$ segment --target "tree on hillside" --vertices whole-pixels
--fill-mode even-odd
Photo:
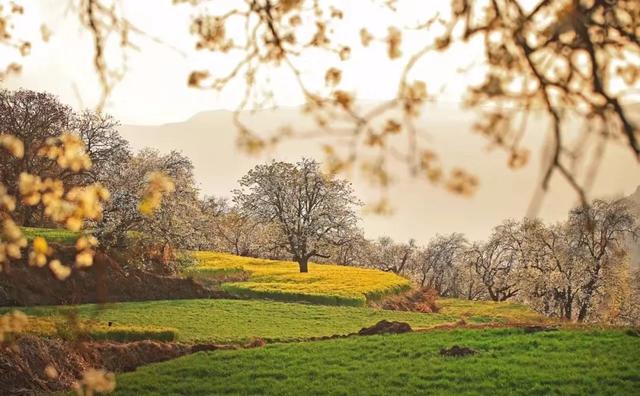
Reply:
[[[62,169],[54,164],[47,157],[39,155],[39,151],[45,144],[48,139],[58,136],[61,132],[69,129],[72,117],[72,109],[63,104],[52,94],[23,90],[14,91],[2,90],[0,94],[0,133],[5,133],[14,136],[22,141],[24,148],[24,154],[21,158],[17,158],[4,151],[0,151],[0,178],[5,184],[8,194],[19,197],[18,188],[18,181],[21,173],[37,174],[43,177],[56,177],[65,172],[73,172],[69,169]],[[19,224],[29,226],[36,225],[38,208],[34,206],[23,205],[18,207],[14,215]]]
[[[207,238],[211,243],[213,249],[217,250],[230,252],[237,255],[244,256],[256,256],[263,247],[259,246],[264,229],[261,224],[252,218],[241,213],[237,208],[230,206],[226,200],[220,199],[210,198],[205,201],[205,206],[204,210],[208,229],[210,229],[210,237]]]
[[[593,305],[593,301],[602,287],[607,273],[611,273],[614,268],[625,262],[624,258],[627,254],[626,237],[631,236],[637,238],[640,230],[626,203],[622,200],[608,201],[597,200],[587,207],[581,206],[571,211],[567,226],[572,242],[572,254],[576,255],[584,268],[582,272],[583,277],[580,287],[580,292],[577,297],[577,321],[585,321],[591,312]]]
[[[502,240],[516,256],[522,274],[519,283],[523,300],[545,315],[556,316],[569,320],[586,321],[593,317],[600,308],[610,303],[606,299],[617,298],[630,280],[627,248],[626,244],[629,237],[636,238],[638,229],[624,200],[605,201],[597,200],[588,207],[581,206],[571,210],[568,221],[548,226],[537,220],[526,219],[518,225],[502,229]]]
[[[362,230],[355,230],[348,235],[348,239],[344,243],[337,246],[330,246],[329,249],[332,263],[353,266],[367,266],[368,264],[366,254],[371,242],[366,239]]]
[[[353,209],[360,203],[353,195],[352,187],[349,182],[332,177],[321,172],[319,163],[308,159],[303,159],[297,163],[275,162],[257,166],[240,180],[241,189],[234,191],[234,201],[243,213],[254,218],[263,223],[276,223],[279,232],[273,236],[273,243],[285,249],[299,265],[301,272],[308,272],[308,261],[314,257],[328,258],[327,247],[346,243],[356,228],[358,217]]]
[[[120,125],[118,121],[108,114],[98,113],[88,110],[86,110],[78,114],[75,114],[72,120],[72,130],[79,135],[85,145],[87,153],[91,159],[93,166],[88,170],[84,172],[82,176],[91,182],[105,180],[119,165],[128,161],[131,155],[129,144],[127,140],[122,137],[118,131]]]

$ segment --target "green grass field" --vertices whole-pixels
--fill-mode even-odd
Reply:
[[[234,270],[247,272],[250,278],[246,281],[223,283],[222,289],[236,296],[244,298],[264,298],[283,301],[309,302],[317,304],[334,305],[365,306],[367,301],[377,300],[385,296],[408,290],[411,286],[409,280],[394,274],[370,269],[324,264],[309,264],[309,273],[300,273],[298,264],[293,262],[259,259],[214,252],[195,252],[194,256],[199,263],[185,271],[185,275],[205,280],[208,274],[214,277],[219,276],[220,271],[233,272]]]
[[[202,300],[181,300],[119,303],[100,309],[95,305],[82,305],[78,307],[80,317],[105,323],[109,321],[121,326],[152,326],[175,329],[178,340],[191,342],[200,341],[209,341],[230,343],[243,342],[258,337],[271,341],[289,341],[356,332],[363,327],[370,326],[383,319],[409,322],[413,328],[423,328],[459,320],[462,316],[445,312],[461,305],[465,306],[465,319],[473,323],[521,321],[519,316],[526,316],[531,323],[543,320],[526,308],[505,303],[492,305],[490,310],[481,302],[470,304],[460,300],[445,300],[448,307],[444,313],[428,314],[382,310],[369,308],[328,306],[256,300]],[[27,314],[42,317],[59,317],[66,307],[36,307],[24,310]],[[505,312],[511,312],[509,317]]]
[[[403,278],[384,272],[332,265],[311,265],[309,274],[299,274],[296,263],[248,258],[212,252],[196,252],[198,264],[187,268],[183,274],[216,285],[222,282],[222,289],[249,300],[202,299],[119,303],[102,306],[89,304],[76,307],[35,307],[23,309],[31,318],[30,332],[44,336],[72,339],[63,321],[69,311],[77,312],[84,329],[83,339],[127,341],[142,339],[189,342],[243,343],[259,337],[270,343],[263,348],[202,352],[166,362],[139,367],[136,371],[117,375],[116,395],[207,395],[211,394],[344,395],[430,394],[441,395],[640,395],[640,337],[622,329],[611,329],[563,324],[561,330],[526,334],[524,330],[510,325],[553,323],[522,304],[438,299],[439,312],[429,314],[383,310],[365,307],[366,303],[407,289],[410,284]],[[407,322],[417,331],[409,334],[346,338],[316,341],[311,338],[354,333],[383,319]],[[58,243],[72,243],[77,236],[64,230],[24,229],[29,239],[39,235]],[[478,352],[474,356],[455,358],[440,356],[440,349],[455,345],[470,347]],[[461,320],[472,325],[488,325],[482,329],[459,328]],[[11,309],[0,307],[0,314]]]
[[[468,395],[636,395],[640,393],[640,338],[630,336],[619,330],[568,330],[527,334],[519,329],[434,331],[390,336],[374,336],[290,344],[272,345],[257,349],[200,353],[171,361],[138,368],[136,372],[118,375],[116,395],[208,395],[212,394],[345,395],[427,394]],[[475,356],[454,358],[439,356],[439,350],[456,344],[471,347],[478,352]]]

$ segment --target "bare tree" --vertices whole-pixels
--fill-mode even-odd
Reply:
[[[369,248],[370,242],[365,238],[362,230],[355,229],[348,235],[348,239],[342,244],[330,247],[330,251],[331,261],[337,264],[353,266],[367,266],[362,263],[365,258],[367,249]]]
[[[422,287],[435,289],[440,296],[459,296],[462,292],[459,282],[462,257],[467,246],[467,241],[463,235],[458,233],[454,233],[449,235],[438,235],[431,240],[425,248],[420,250],[415,261],[415,265],[413,269],[414,276]]]
[[[63,171],[49,160],[38,153],[48,139],[57,136],[64,131],[68,131],[72,117],[72,112],[70,108],[62,103],[52,94],[23,90],[14,91],[2,90],[0,94],[0,131],[13,135],[22,141],[24,146],[24,157],[16,158],[4,151],[0,151],[0,177],[5,185],[9,194],[17,196],[19,175],[23,172],[40,175],[44,177],[57,177]],[[38,207],[24,205],[19,208],[15,219],[20,223],[27,226],[37,225]]]
[[[379,269],[384,271],[391,272],[398,274],[403,274],[409,271],[412,266],[412,262],[415,258],[415,254],[418,248],[414,239],[410,239],[408,243],[396,243],[389,237],[385,236],[379,238],[370,244],[367,258],[368,266]]]
[[[254,218],[263,223],[277,223],[279,234],[275,235],[273,241],[276,245],[286,249],[299,264],[301,272],[308,272],[308,260],[314,257],[327,258],[326,246],[346,244],[358,221],[354,208],[360,203],[354,196],[350,183],[322,173],[318,163],[306,158],[295,164],[276,162],[257,166],[240,180],[241,189],[235,191],[234,201],[245,214]]]
[[[515,249],[507,235],[511,235],[516,224],[512,221],[507,221],[495,228],[488,242],[484,243],[475,243],[466,251],[465,256],[483,283],[490,298],[495,301],[505,301],[515,296],[520,292],[522,287],[521,283],[522,265],[520,251]]]
[[[128,141],[123,138],[118,132],[119,122],[109,115],[86,110],[74,116],[71,127],[80,137],[85,144],[87,152],[91,158],[93,166],[82,174],[82,176],[92,182],[103,180],[109,177],[109,175],[117,166],[128,161],[131,155]]]
[[[214,235],[220,242],[221,247],[225,250],[241,256],[254,256],[258,254],[260,248],[256,246],[260,241],[260,231],[263,231],[260,223],[250,217],[243,214],[236,208],[228,208],[225,212],[216,217],[212,221],[212,226],[214,230]]]

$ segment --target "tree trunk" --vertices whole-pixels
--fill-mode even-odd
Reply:
[[[300,271],[300,273],[307,273],[308,271],[308,260],[307,258],[303,258],[298,260]]]
[[[577,319],[578,322],[584,322],[586,319],[588,314],[588,310],[589,306],[587,302],[586,302],[582,304],[579,311]]]
[[[573,317],[573,299],[569,297],[565,303],[564,312],[565,319],[570,320],[574,319],[573,318],[572,315]]]

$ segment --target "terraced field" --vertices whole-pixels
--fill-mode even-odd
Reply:
[[[562,322],[556,331],[524,331],[523,325],[550,324],[550,320],[519,304],[445,299],[438,299],[439,313],[423,313],[391,311],[366,307],[367,302],[409,289],[409,281],[390,273],[342,266],[310,264],[310,273],[300,275],[297,263],[247,258],[212,252],[197,252],[197,264],[185,270],[184,275],[200,279],[245,279],[223,283],[222,288],[244,300],[211,299],[129,302],[102,306],[92,305],[26,308],[22,310],[31,317],[30,332],[46,337],[65,338],[69,336],[65,319],[76,315],[86,338],[125,341],[143,339],[244,344],[259,337],[268,343],[262,348],[200,352],[165,362],[139,367],[133,372],[117,375],[116,395],[302,394],[335,395],[384,395],[392,391],[397,394],[524,395],[640,395],[640,340],[637,330],[568,325]],[[410,323],[415,332],[396,335],[357,336],[325,340],[313,339],[354,333],[383,319]],[[441,350],[456,345],[472,349],[472,355],[460,357],[441,356]],[[72,234],[58,235],[61,241],[72,241]],[[11,309],[0,308],[0,314]]]
[[[149,331],[174,331],[176,340],[190,342],[209,342],[242,343],[258,337],[270,341],[291,341],[356,332],[363,327],[370,326],[383,319],[407,322],[416,329],[426,328],[447,323],[454,323],[463,318],[470,323],[495,323],[522,322],[524,317],[530,323],[539,323],[544,319],[522,306],[503,303],[487,306],[482,302],[469,303],[462,300],[440,300],[445,307],[442,313],[428,314],[354,307],[314,305],[257,300],[219,300],[201,299],[122,303],[101,307],[94,305],[82,305],[76,308],[80,318],[103,326],[110,321],[114,325]],[[35,307],[25,310],[27,314],[40,318],[63,318],[69,307]]]
[[[367,301],[376,300],[388,295],[397,293],[410,289],[410,282],[406,279],[391,273],[369,269],[323,264],[309,264],[309,273],[299,273],[298,263],[242,257],[229,254],[213,252],[196,252],[197,265],[188,269],[185,274],[196,278],[205,279],[209,276],[218,276],[222,270],[227,273],[235,271],[249,273],[249,281],[224,283],[222,289],[236,296],[247,298],[265,298],[283,301],[292,301],[331,305],[365,306]]]

